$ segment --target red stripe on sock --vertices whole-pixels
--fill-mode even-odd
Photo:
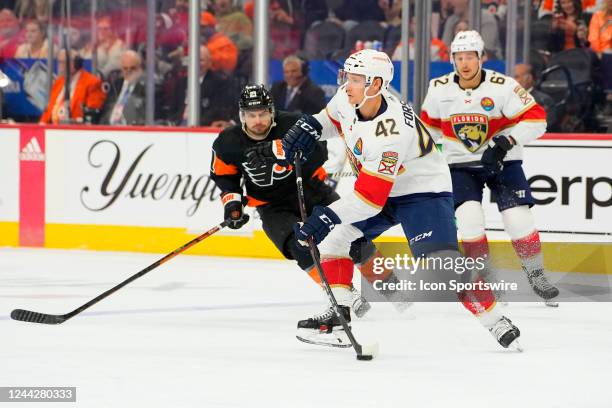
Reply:
[[[482,236],[473,240],[462,240],[462,245],[464,252],[464,256],[475,259],[488,257],[489,253],[489,249],[488,242],[486,235],[482,235]]]
[[[514,248],[517,255],[522,259],[528,259],[533,257],[541,253],[541,244],[539,236],[539,232],[536,230],[530,234],[525,237],[521,238],[517,240],[512,240],[512,244]]]
[[[328,259],[322,260],[321,264],[326,278],[330,285],[343,285],[350,286],[352,281],[354,265],[351,259],[347,258],[332,258]]]

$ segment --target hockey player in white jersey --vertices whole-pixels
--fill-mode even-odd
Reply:
[[[442,155],[435,148],[434,142],[410,105],[401,102],[389,93],[388,88],[393,76],[393,66],[387,54],[373,50],[363,50],[349,56],[339,74],[340,88],[324,110],[315,116],[305,115],[291,128],[283,139],[283,149],[287,160],[293,161],[296,152],[301,150],[307,158],[316,140],[341,136],[346,143],[348,155],[357,177],[353,192],[326,207],[315,207],[304,224],[294,226],[296,238],[304,247],[311,236],[318,245],[324,273],[340,306],[343,316],[350,322],[349,308],[351,299],[349,287],[353,274],[353,264],[349,256],[349,243],[360,237],[375,238],[394,225],[401,224],[414,257],[433,257],[444,254],[458,255],[450,173]],[[510,320],[498,314],[493,293],[484,289],[460,294],[462,302],[483,324],[503,347],[509,347],[521,333]],[[298,323],[298,339],[324,345],[330,334],[341,335],[342,328],[331,307],[322,313]]]
[[[540,137],[546,131],[546,114],[542,107],[514,79],[493,71],[482,68],[484,42],[477,31],[463,31],[456,35],[451,45],[451,56],[454,72],[431,80],[420,117],[436,140],[442,143],[442,150],[451,170],[457,224],[466,256],[474,258],[488,256],[489,251],[485,228],[484,212],[481,205],[484,185],[489,187],[501,213],[504,225],[534,292],[546,301],[548,306],[558,306],[553,300],[559,292],[544,275],[543,260],[539,235],[530,208],[534,203],[529,186],[522,168],[522,145]]]

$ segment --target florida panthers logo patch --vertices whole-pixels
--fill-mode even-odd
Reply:
[[[271,164],[261,167],[254,168],[249,166],[249,164],[245,162],[243,165],[245,171],[252,183],[260,187],[268,187],[273,185],[275,181],[285,179],[293,172],[292,167],[284,167],[277,164]]]
[[[394,175],[399,156],[397,152],[389,151],[387,152],[383,152],[381,160],[379,164],[378,171],[380,174]]]
[[[464,145],[469,152],[474,152],[480,148],[487,141],[488,125],[488,119],[486,115],[478,114],[459,114],[457,115],[450,115],[451,123],[454,134]]]

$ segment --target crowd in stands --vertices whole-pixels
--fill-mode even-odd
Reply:
[[[531,11],[530,63],[515,67],[514,76],[541,101],[549,113],[549,132],[606,131],[611,124],[604,119],[612,114],[612,0],[525,0]],[[42,123],[87,122],[115,125],[140,125],[145,123],[145,78],[143,72],[146,44],[146,0],[117,0],[112,2],[100,1],[93,42],[89,2],[73,1],[70,37],[73,92],[71,97],[70,118],[66,116],[62,91],[66,53],[55,50],[59,68],[46,109],[38,120]],[[401,0],[269,0],[270,56],[283,64],[284,80],[271,86],[277,108],[313,113],[325,104],[325,93],[308,77],[308,60],[327,59],[341,60],[360,47],[380,48],[397,61],[402,61]],[[254,0],[209,0],[200,17],[200,125],[224,127],[238,121],[237,100],[240,89],[252,79],[254,15]],[[156,124],[184,125],[187,111],[188,0],[158,0],[155,24],[155,60]],[[50,11],[47,0],[0,0],[0,58],[46,58],[48,54],[47,28],[51,15],[56,28],[61,14],[57,3]],[[468,29],[469,0],[433,0],[431,27],[431,61],[449,62],[450,43],[457,32]],[[507,0],[482,0],[481,22],[487,60],[505,60]],[[522,55],[523,12],[519,12],[517,45],[519,62]],[[410,19],[409,59],[414,59],[415,19]],[[96,70],[90,74],[83,68],[83,61],[94,58]],[[53,44],[60,44],[57,29]]]

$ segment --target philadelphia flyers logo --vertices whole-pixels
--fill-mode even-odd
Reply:
[[[256,185],[260,187],[269,187],[273,185],[275,181],[281,180],[285,179],[293,173],[293,169],[291,166],[287,167],[281,166],[278,164],[270,164],[265,166],[254,168],[256,167],[250,167],[248,163],[244,161],[243,167],[250,180]]]

